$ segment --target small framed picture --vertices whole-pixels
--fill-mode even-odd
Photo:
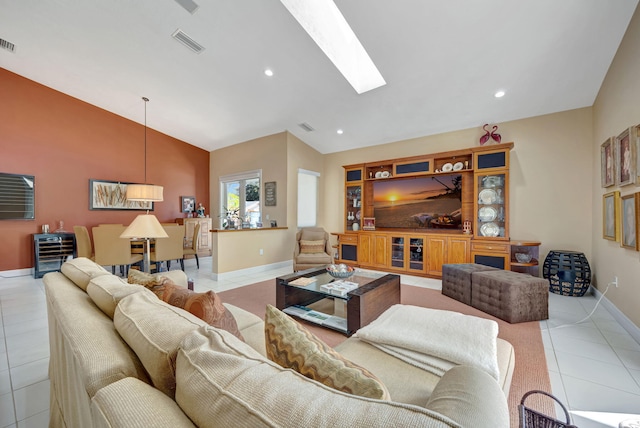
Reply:
[[[362,229],[365,230],[375,230],[375,218],[371,217],[365,217],[363,218],[363,222]]]
[[[183,213],[187,213],[195,211],[195,197],[193,196],[181,196],[181,203],[182,211]]]
[[[622,196],[621,201],[622,233],[621,246],[625,248],[632,249],[638,251],[638,216],[640,201],[640,192],[628,195]]]
[[[611,137],[601,144],[601,179],[602,187],[606,188],[615,185],[614,151],[614,139],[615,138]]]
[[[620,221],[619,217],[620,211],[620,191],[615,191],[603,195],[603,238],[614,241],[620,241]]]
[[[623,186],[635,183],[637,176],[636,168],[637,164],[636,151],[636,142],[632,140],[632,135],[636,135],[635,127],[630,127],[617,136],[615,140],[615,148],[614,152],[615,156],[616,176],[616,185]]]

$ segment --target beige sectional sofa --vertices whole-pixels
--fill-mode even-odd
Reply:
[[[237,307],[225,304],[236,320],[244,342],[226,331],[213,327],[182,309],[166,304],[145,287],[129,284],[87,259],[79,258],[63,264],[62,272],[48,273],[44,278],[48,313],[50,344],[50,427],[223,427],[232,426],[313,427],[368,426],[475,427],[509,427],[509,415],[506,398],[514,365],[513,347],[500,339],[498,345],[500,377],[499,382],[483,371],[469,366],[456,366],[440,378],[402,362],[355,338],[349,338],[336,349],[347,358],[369,370],[385,383],[392,401],[364,398],[337,391],[269,361],[265,356],[264,323],[260,318]],[[186,284],[186,275],[172,272],[174,282]]]

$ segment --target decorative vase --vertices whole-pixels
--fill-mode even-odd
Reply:
[[[359,223],[355,222],[352,225],[352,230],[354,231],[358,231],[359,229]]]

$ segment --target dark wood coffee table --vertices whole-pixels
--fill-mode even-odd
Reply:
[[[298,314],[292,313],[296,307],[300,308],[313,309],[332,307],[327,301],[331,299],[339,306],[342,301],[346,302],[346,314],[336,314],[323,311],[324,314],[332,316],[332,322],[326,323],[320,318],[312,321],[324,327],[331,328],[350,336],[360,328],[370,323],[391,306],[400,303],[400,275],[358,271],[345,280],[359,284],[359,287],[342,296],[333,295],[326,291],[320,286],[336,281],[323,267],[310,269],[276,278],[276,307],[293,316],[297,316],[310,322],[310,320],[301,316],[301,310]],[[306,286],[289,284],[301,277],[316,279]]]

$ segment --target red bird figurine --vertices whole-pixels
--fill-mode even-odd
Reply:
[[[491,136],[492,139],[498,143],[502,142],[501,141],[501,135],[496,133],[495,131],[498,129],[498,126],[494,125],[492,129]]]
[[[480,145],[483,145],[489,140],[491,136],[491,132],[485,128],[489,125],[487,124],[486,124],[483,126],[483,130],[487,131],[486,132],[480,139]]]
[[[489,131],[486,127],[490,125],[486,124],[482,127],[485,132],[485,133],[480,139],[480,145],[483,145],[489,141],[489,139],[492,139],[498,143],[502,142],[501,141],[501,135],[497,133],[496,132],[498,128],[497,124],[493,126],[491,131]]]

